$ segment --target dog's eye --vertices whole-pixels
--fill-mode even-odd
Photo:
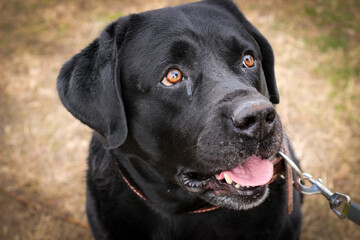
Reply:
[[[243,66],[246,67],[253,67],[254,65],[254,59],[252,55],[248,54],[244,56],[243,61]]]
[[[171,86],[181,81],[182,79],[182,74],[179,70],[175,69],[172,69],[168,71],[167,76],[163,78],[164,79],[160,82],[166,86]]]

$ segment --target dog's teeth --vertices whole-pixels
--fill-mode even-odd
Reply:
[[[240,189],[241,186],[239,184],[235,184],[235,188],[238,189]]]
[[[224,175],[225,180],[228,184],[232,184],[233,182],[233,180],[229,177],[231,176],[228,176],[225,172]]]

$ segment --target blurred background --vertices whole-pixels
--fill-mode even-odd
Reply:
[[[0,239],[92,239],[85,215],[85,181],[87,149],[91,131],[72,117],[59,102],[55,86],[57,74],[62,64],[96,38],[104,26],[119,17],[138,12],[188,2],[177,0],[168,1],[164,0],[102,0],[60,0],[0,0]],[[276,61],[276,72],[281,98],[278,108],[284,125],[293,143],[304,170],[316,178],[321,177],[329,189],[350,195],[353,201],[360,204],[360,22],[360,0],[312,0],[300,1],[284,0],[252,1],[238,0],[237,3],[250,21],[267,37],[274,49]],[[304,219],[301,239],[360,239],[360,228],[348,220],[340,220],[330,210],[327,201],[320,195],[306,196],[303,208]]]

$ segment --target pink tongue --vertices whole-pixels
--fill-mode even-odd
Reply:
[[[232,170],[222,172],[218,175],[216,175],[217,180],[221,180],[224,179],[224,173],[226,173],[233,181],[242,186],[258,186],[267,184],[271,179],[273,175],[273,164],[269,160],[260,158],[261,157],[253,156],[246,159],[244,163],[240,164]]]

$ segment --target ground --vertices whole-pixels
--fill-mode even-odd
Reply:
[[[0,224],[0,239],[91,239],[91,234],[88,228],[84,209],[85,191],[86,156],[91,131],[71,116],[60,103],[55,88],[57,74],[62,64],[94,39],[105,25],[119,17],[138,12],[185,2],[160,0],[142,1],[138,0],[110,1],[82,0],[78,1],[32,0],[0,1]],[[359,4],[358,0],[335,0],[297,1],[273,0],[254,4],[244,0],[237,0],[238,4],[249,19],[268,38],[274,49],[276,61],[276,73],[282,101],[277,107],[285,127],[293,143],[304,170],[316,178],[320,177],[329,189],[350,195],[354,202],[360,203],[360,86]],[[360,239],[360,228],[350,221],[338,219],[331,211],[326,200],[321,195],[306,196],[303,208],[304,220],[301,239]]]

